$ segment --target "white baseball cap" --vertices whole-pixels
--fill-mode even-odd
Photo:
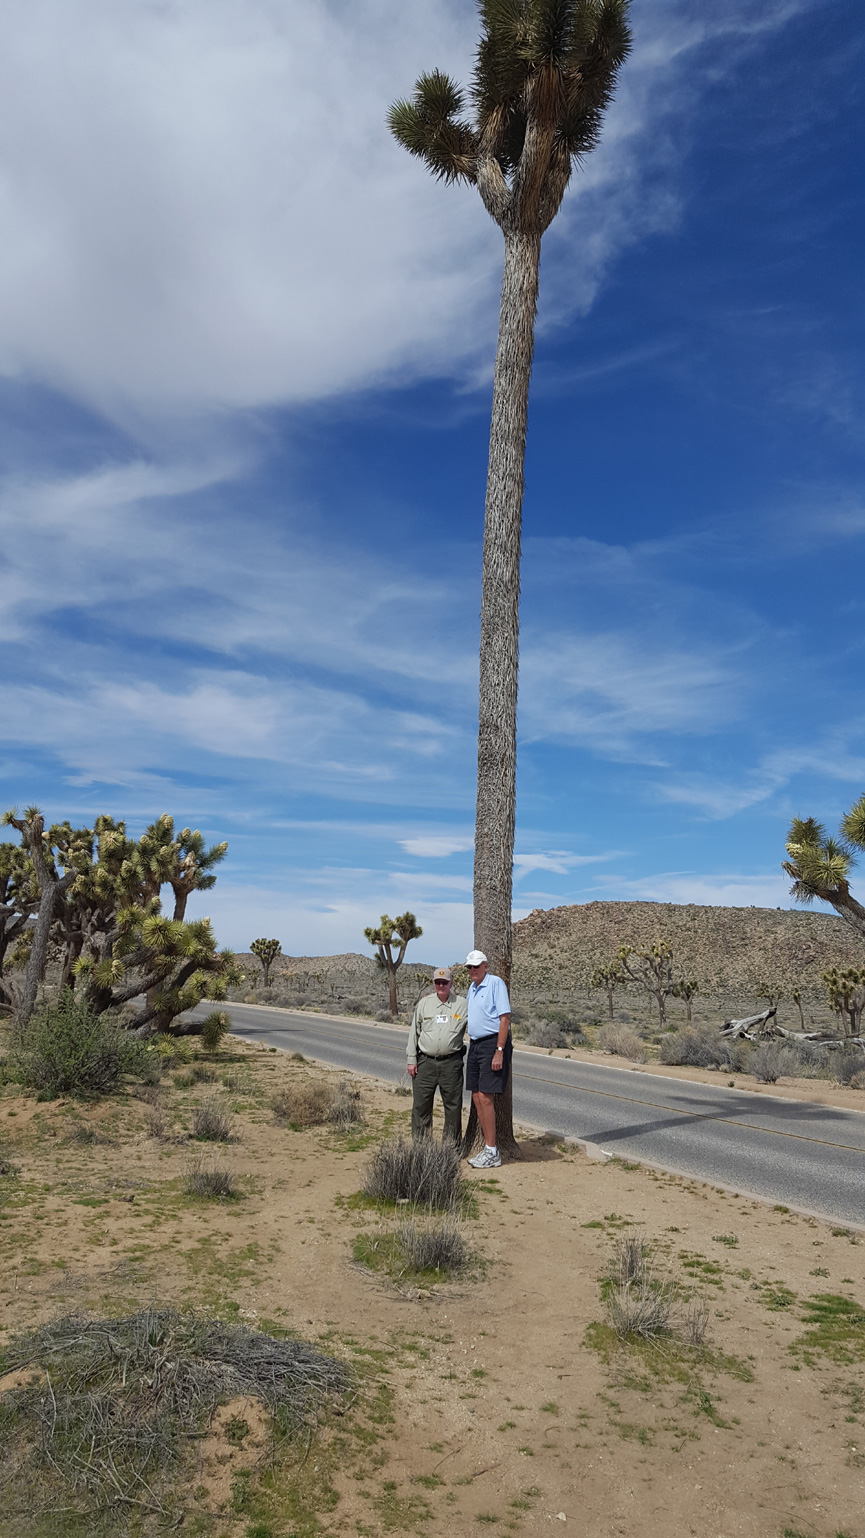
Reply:
[[[481,950],[471,950],[466,959],[466,964],[471,967],[478,966],[487,962],[487,957]]]

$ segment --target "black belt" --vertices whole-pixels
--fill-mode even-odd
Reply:
[[[446,1060],[458,1056],[463,1056],[463,1049],[459,1049],[448,1054],[441,1054],[437,1055],[424,1053],[422,1050],[418,1049],[418,1056],[430,1060],[439,1061]]]

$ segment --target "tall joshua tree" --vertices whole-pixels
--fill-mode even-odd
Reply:
[[[491,970],[510,980],[512,871],[515,823],[516,729],[521,526],[528,391],[532,364],[542,236],[559,209],[574,166],[598,142],[603,114],[612,94],[617,71],[629,52],[628,0],[479,0],[482,30],[470,95],[474,110],[472,122],[463,116],[466,92],[439,70],[420,76],[411,100],[398,101],[390,111],[390,127],[397,140],[443,181],[475,184],[488,212],[503,231],[505,249],[498,346],[495,368],[485,517],[481,620],[479,727],[474,889],[474,942],[488,957]]]

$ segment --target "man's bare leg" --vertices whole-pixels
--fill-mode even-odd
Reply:
[[[473,1100],[481,1129],[487,1147],[496,1148],[496,1133],[494,1096],[476,1090],[473,1094]]]

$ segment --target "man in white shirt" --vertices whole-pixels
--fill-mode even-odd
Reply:
[[[495,1116],[495,1096],[504,1092],[509,1078],[512,1053],[510,1030],[511,1008],[507,987],[502,979],[489,973],[486,955],[473,949],[466,959],[472,983],[468,991],[468,1023],[469,1045],[466,1074],[466,1087],[472,1094],[485,1145],[479,1154],[467,1162],[479,1169],[498,1167],[502,1161],[497,1148]]]
[[[435,1092],[438,1087],[445,1114],[444,1137],[460,1144],[462,1135],[462,1109],[464,1040],[467,1016],[466,998],[453,992],[453,973],[451,968],[437,968],[433,975],[434,993],[421,999],[415,1009],[407,1043],[407,1071],[412,1080],[413,1105],[411,1126],[413,1138],[425,1135],[431,1130]]]

